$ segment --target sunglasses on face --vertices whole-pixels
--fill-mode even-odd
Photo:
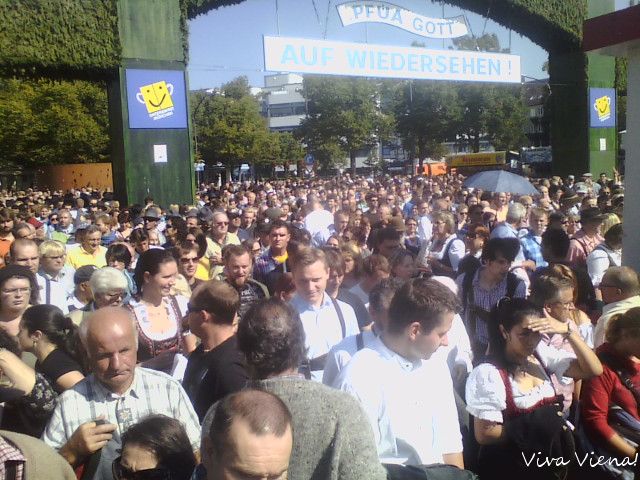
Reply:
[[[121,457],[117,457],[112,464],[112,472],[115,480],[171,480],[171,472],[167,469],[162,467],[158,468],[135,471],[125,467],[121,463]]]

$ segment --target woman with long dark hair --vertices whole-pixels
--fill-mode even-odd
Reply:
[[[187,331],[183,331],[182,320],[187,312],[187,298],[180,295],[172,295],[171,291],[175,283],[178,272],[177,262],[170,251],[162,249],[150,249],[142,254],[139,258],[134,277],[138,292],[136,298],[130,300],[129,307],[136,318],[139,338],[138,353],[138,360],[145,363],[148,367],[166,371],[170,370],[173,360],[173,356],[177,353],[190,353],[195,347],[195,337]],[[146,362],[154,359],[158,362]]]
[[[113,461],[113,480],[130,480],[134,479],[143,480],[189,480],[197,463],[188,437],[184,428],[179,420],[162,415],[151,415],[132,426],[122,435],[122,455]]]
[[[556,479],[558,474],[566,473],[566,466],[559,467],[537,468],[537,463],[527,465],[524,460],[562,457],[566,460],[573,460],[575,451],[571,434],[563,419],[561,401],[556,395],[550,376],[554,373],[558,378],[565,376],[576,379],[593,377],[602,374],[602,366],[595,354],[584,342],[578,332],[565,323],[555,320],[528,300],[504,298],[493,310],[489,327],[490,355],[474,368],[467,381],[466,388],[467,409],[474,418],[473,425],[477,442],[481,445],[477,471],[481,478],[503,478],[506,471],[515,479]],[[541,342],[542,334],[563,334],[573,348],[575,356]]]
[[[34,354],[37,359],[35,366],[36,372],[42,373],[56,391],[60,393],[71,388],[84,378],[77,354],[78,339],[76,333],[77,327],[57,306],[45,304],[33,306],[26,310],[22,317],[18,339],[20,346],[23,350]]]

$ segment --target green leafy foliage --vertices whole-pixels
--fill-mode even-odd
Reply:
[[[356,155],[359,150],[375,145],[377,141],[386,139],[390,135],[393,125],[393,118],[382,112],[376,83],[360,78],[333,78],[307,76],[304,80],[304,95],[308,102],[308,116],[302,122],[299,135],[308,146],[310,151],[320,159],[331,161],[327,156],[336,153],[343,152],[349,155],[351,172],[355,174]]]
[[[288,165],[301,160],[304,155],[302,144],[290,133],[270,132],[267,121],[261,114],[259,98],[251,95],[247,77],[239,77],[222,86],[220,90],[212,93],[200,92],[192,92],[190,98],[193,121],[197,135],[198,157],[208,163],[221,163],[229,167],[237,166],[242,163],[249,163],[265,166]]]
[[[11,80],[0,80],[0,158],[4,164],[20,165],[27,167],[42,165],[69,163],[87,163],[105,161],[108,157],[109,141],[106,91],[104,85],[80,81],[68,82],[58,82],[46,80],[32,81]]]
[[[83,77],[95,76],[96,73],[115,68],[120,64],[120,45],[117,32],[117,9],[115,0],[1,0],[0,5],[0,21],[2,25],[2,33],[0,37],[0,64],[5,75],[17,74],[22,75],[38,74]]]
[[[461,119],[462,112],[457,91],[453,84],[433,81],[411,81],[399,84],[395,93],[394,112],[396,118],[397,132],[402,139],[404,147],[419,159],[420,168],[426,158],[439,158],[443,153],[441,145],[451,134]]]

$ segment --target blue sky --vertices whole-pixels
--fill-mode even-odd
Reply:
[[[240,75],[247,75],[252,86],[264,86],[264,66],[262,40],[262,35],[277,35],[279,22],[279,34],[283,36],[310,38],[323,38],[326,30],[326,39],[394,45],[410,45],[413,40],[424,42],[428,48],[447,48],[452,42],[421,37],[391,26],[378,24],[342,26],[335,5],[345,0],[315,0],[316,10],[312,0],[278,0],[278,15],[276,15],[276,0],[247,0],[239,5],[213,10],[189,22],[190,40],[189,80],[191,89],[214,88]],[[521,56],[522,74],[535,78],[545,78],[547,74],[540,69],[547,58],[547,52],[526,38],[513,31],[511,35],[511,46],[512,54]],[[509,30],[482,16],[445,4],[444,17],[450,17],[465,14],[475,36],[479,36],[484,32],[497,34],[504,49],[509,46]],[[424,15],[438,18],[442,17],[442,4],[427,0],[394,0],[390,2]]]

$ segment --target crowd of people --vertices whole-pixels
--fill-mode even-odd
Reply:
[[[122,205],[109,193],[87,188],[66,192],[29,190],[1,193],[0,224],[0,476],[7,479],[72,478],[104,480],[371,479],[635,478],[640,435],[640,284],[636,271],[622,264],[624,186],[620,177],[586,173],[576,182],[574,176],[533,179],[536,196],[466,188],[463,176],[452,174],[435,177],[318,178],[203,185],[193,205],[157,205],[150,196],[142,204]]]

